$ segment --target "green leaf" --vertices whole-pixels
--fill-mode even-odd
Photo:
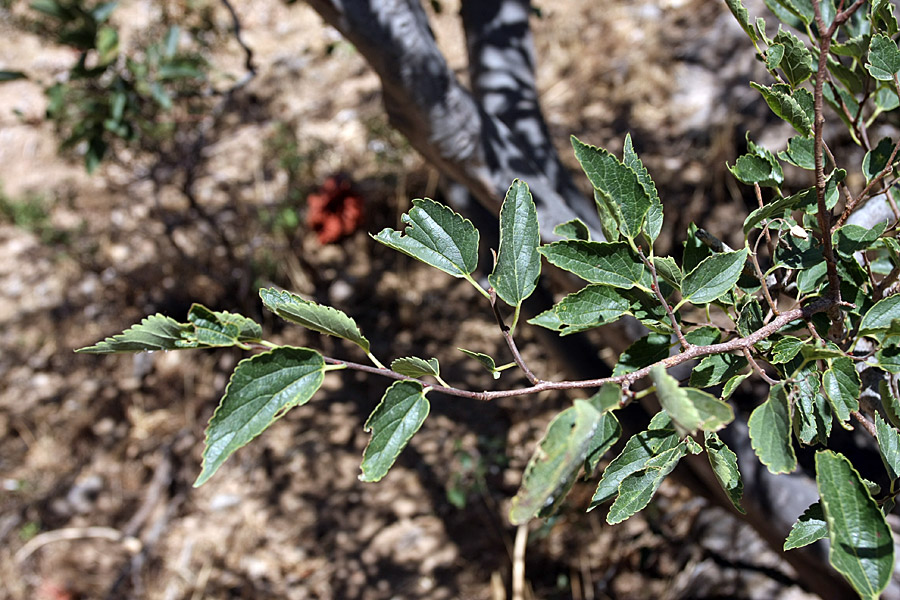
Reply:
[[[666,334],[650,333],[633,343],[621,354],[613,371],[613,376],[627,374],[652,364],[668,357],[671,345],[670,336]]]
[[[555,311],[563,323],[570,325],[585,325],[594,326],[611,322],[631,311],[631,301],[613,288],[603,285],[593,284],[565,297],[555,306]]]
[[[773,43],[768,46],[765,53],[766,67],[769,71],[773,71],[780,65],[785,53],[785,47],[782,45]]]
[[[611,243],[570,240],[564,240],[541,246],[538,250],[551,264],[573,273],[590,283],[598,283],[621,288],[630,288],[642,281],[644,272],[644,265],[636,258],[626,242]]]
[[[702,388],[712,387],[720,384],[733,377],[746,367],[748,363],[745,357],[727,353],[710,355],[703,358],[698,366],[693,369],[690,378],[691,386]]]
[[[797,466],[796,455],[791,440],[791,420],[790,407],[784,383],[771,387],[768,399],[752,412],[749,421],[749,433],[751,440],[751,445],[762,463],[767,467],[769,471],[775,474],[792,472]]]
[[[661,405],[670,416],[677,430],[682,437],[686,434],[693,433],[698,429],[706,431],[714,431],[720,429],[733,420],[734,414],[730,406],[709,394],[696,389],[679,387],[677,380],[666,373],[664,367],[659,365],[651,369],[650,375],[656,387],[656,391]]]
[[[681,288],[683,301],[688,301],[696,305],[709,303],[719,298],[732,289],[740,276],[747,258],[748,253],[746,249],[733,252],[717,253],[705,259],[691,271],[684,276]]]
[[[364,426],[364,431],[372,432],[372,436],[364,452],[359,479],[365,482],[377,482],[385,476],[402,450],[422,425],[430,410],[430,402],[426,399],[423,386],[417,382],[405,380],[396,382],[387,389],[381,401],[370,415]]]
[[[869,309],[863,317],[860,326],[859,334],[863,335],[889,329],[893,320],[900,318],[900,295],[893,295],[879,301]]]
[[[836,230],[833,235],[833,244],[836,251],[845,258],[852,260],[855,253],[859,251],[869,249],[884,231],[886,227],[886,221],[883,221],[870,228],[862,227],[858,225],[850,224],[845,225]]]
[[[815,188],[809,188],[791,196],[780,198],[762,207],[756,209],[748,215],[744,222],[743,229],[745,236],[758,224],[765,220],[775,217],[781,217],[786,210],[792,210],[807,206],[815,205],[816,201]]]
[[[815,170],[814,147],[814,138],[810,137],[794,136],[788,140],[788,145],[785,151],[779,152],[778,157],[798,167],[808,170]]]
[[[75,352],[103,354],[109,353],[169,350],[196,347],[197,343],[188,341],[194,331],[193,325],[180,323],[169,317],[159,314],[155,314],[142,319],[141,323],[134,325],[120,334],[107,338],[93,346],[81,348]]]
[[[653,257],[653,265],[657,272],[657,276],[677,289],[680,289],[683,276],[681,270],[674,259],[670,257]]]
[[[476,360],[491,373],[494,379],[498,379],[500,376],[500,371],[497,370],[495,362],[493,358],[486,354],[475,352],[461,348],[457,348],[462,352],[468,356]]]
[[[785,46],[784,55],[779,65],[791,86],[795,87],[810,77],[813,72],[813,58],[811,53],[805,45],[794,34],[780,28],[772,42]]]
[[[621,435],[622,429],[620,424],[612,411],[607,411],[602,413],[597,427],[592,437],[584,463],[584,470],[589,477],[597,467],[603,455],[617,442]],[[609,385],[610,388],[617,388],[618,386]],[[619,388],[617,394],[622,393]],[[595,405],[595,408],[601,409]]]
[[[728,167],[729,171],[741,182],[749,185],[756,183],[764,187],[775,187],[780,186],[783,181],[783,172],[779,164],[773,160],[770,161],[763,157],[758,156],[754,154],[746,154],[739,157],[736,161],[735,165]]]
[[[575,400],[574,405],[558,414],[550,423],[544,436],[535,450],[525,470],[520,488],[512,501],[509,520],[515,525],[526,523],[547,508],[556,505],[568,492],[583,467],[600,420],[600,413],[587,401]]]
[[[591,510],[600,504],[613,497],[618,493],[620,483],[629,475],[643,469],[650,459],[676,447],[679,443],[679,438],[666,412],[660,412],[651,421],[648,430],[636,434],[629,439],[622,451],[606,468],[595,492],[588,510]]]
[[[672,472],[682,457],[686,455],[688,450],[686,442],[682,442],[675,447],[647,460],[644,468],[625,477],[619,486],[619,494],[610,509],[606,519],[608,524],[613,525],[621,522],[632,516],[647,506],[666,476]]]
[[[736,375],[727,381],[723,387],[721,398],[723,401],[728,399],[745,379],[749,377],[749,373]]]
[[[440,373],[439,363],[437,358],[432,358],[427,360],[416,357],[405,357],[396,359],[391,364],[391,370],[406,376],[416,378],[427,376],[438,377]]]
[[[843,42],[836,42],[831,45],[831,51],[835,54],[841,56],[846,56],[859,59],[863,57],[868,51],[871,37],[868,34],[855,36]]]
[[[590,241],[590,232],[586,224],[578,218],[576,218],[556,226],[553,230],[554,234],[564,239],[571,240],[577,240]]]
[[[768,87],[750,81],[750,86],[759,91],[770,108],[778,117],[784,120],[796,129],[802,136],[812,136],[812,122],[800,99],[774,86]]]
[[[895,42],[889,37],[879,33],[872,37],[869,47],[866,68],[874,79],[885,81],[891,81],[894,75],[900,73],[900,50]]]
[[[663,223],[663,207],[655,185],[648,171],[634,150],[630,133],[626,135],[623,154],[623,163],[636,174],[641,185],[649,197],[651,202],[644,225],[644,230],[651,243],[655,241],[659,234]]]
[[[862,164],[862,169],[868,183],[885,169],[891,156],[894,144],[890,138],[886,137],[880,140],[876,147],[865,154]]]
[[[832,360],[831,367],[823,374],[823,388],[833,408],[835,415],[845,428],[850,428],[846,423],[850,417],[850,412],[859,410],[859,402],[860,382],[858,374],[854,367],[854,362],[849,358],[843,357]]]
[[[772,348],[772,355],[771,362],[774,364],[782,364],[791,361],[800,351],[804,345],[803,341],[796,337],[790,336],[786,336],[776,341]]]
[[[743,491],[743,485],[736,454],[722,441],[716,433],[710,432],[705,432],[704,440],[709,461],[718,481],[734,506],[743,515],[745,511],[740,504]]]
[[[532,294],[536,287],[541,268],[541,263],[538,248],[540,241],[539,227],[536,208],[528,185],[516,178],[508,190],[500,212],[500,240],[497,260],[493,272],[488,279],[500,298],[512,306],[519,306],[521,302]]]
[[[612,199],[596,188],[594,190],[594,198],[601,224],[601,230],[606,241],[613,242],[617,241],[622,237],[620,224],[622,219],[618,205]]]
[[[202,471],[193,486],[200,486],[212,476],[232,453],[252,440],[293,407],[305,404],[320,387],[324,378],[325,361],[318,352],[305,348],[281,347],[238,362],[223,397],[207,427]]]
[[[682,388],[687,394],[691,403],[695,406],[700,416],[700,423],[699,428],[704,431],[718,431],[734,420],[734,412],[731,406],[708,393],[692,388]]]
[[[356,344],[368,354],[370,347],[369,342],[362,334],[353,319],[341,311],[332,307],[321,305],[304,299],[296,294],[271,288],[261,288],[259,294],[266,308],[285,320],[298,324],[317,332],[345,339]]]
[[[402,216],[402,220],[407,226],[403,233],[386,227],[373,238],[383,244],[428,264],[457,278],[463,278],[472,273],[477,266],[479,234],[471,222],[449,208],[430,199],[415,199],[411,210]]]
[[[721,336],[721,332],[717,327],[711,326],[703,326],[685,333],[685,339],[691,344],[699,346],[707,346],[719,343]]]
[[[890,479],[894,481],[900,478],[900,432],[889,424],[876,412],[875,415],[875,423],[877,434],[877,440],[881,456],[884,463]]]
[[[798,520],[793,526],[786,540],[783,548],[785,551],[805,546],[824,538],[828,535],[828,531],[822,506],[820,502],[815,502],[800,516]]]
[[[883,407],[888,420],[894,427],[900,427],[900,401],[892,393],[887,381],[883,380],[879,382],[879,390],[881,397]]]
[[[893,536],[884,516],[860,477],[847,458],[834,452],[825,450],[816,453],[816,477],[831,544],[829,558],[831,565],[846,578],[862,598],[875,600],[885,588],[890,580],[894,563]]]
[[[793,424],[797,438],[804,444],[820,443],[825,445],[831,432],[832,424],[832,412],[828,401],[821,389],[820,374],[816,367],[814,362],[810,362],[795,373],[791,394],[794,399],[795,410]]]
[[[749,14],[747,10],[743,5],[741,0],[725,0],[728,7],[737,20],[741,27],[753,42],[759,41],[759,37],[751,25],[749,19]]]
[[[631,240],[641,233],[643,223],[651,204],[651,200],[635,172],[606,150],[585,144],[572,136],[572,143],[576,157],[594,187],[599,190],[615,203],[621,216],[621,232]]]
[[[247,342],[260,341],[262,337],[262,327],[251,319],[238,314],[226,312],[214,312],[199,304],[193,304],[188,315],[188,320],[195,328],[194,338],[203,346],[231,346]]]

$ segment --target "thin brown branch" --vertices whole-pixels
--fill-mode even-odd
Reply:
[[[890,156],[884,169],[871,179],[862,191],[851,201],[847,203],[843,212],[831,230],[832,232],[843,225],[860,203],[869,198],[871,190],[883,180],[888,175],[892,172],[895,159],[900,148],[900,139],[894,146]],[[894,75],[895,83],[898,75]],[[896,86],[900,89],[900,85]],[[889,191],[885,193],[889,194]]]
[[[524,374],[532,385],[540,383],[540,381],[527,366],[524,361],[511,334],[510,329],[505,323],[498,306],[496,289],[490,288],[490,299],[492,310],[498,325],[516,364]]]
[[[645,257],[642,250],[639,248],[639,255],[641,259],[650,271],[652,278],[652,288],[658,299],[666,311],[676,335],[684,350],[688,350],[692,346],[685,338],[675,315],[671,307],[663,295],[660,289],[656,270],[653,262]]]
[[[771,386],[777,385],[777,381],[768,376],[764,369],[757,363],[749,349],[750,348],[743,348],[743,353],[749,364],[757,374]]]
[[[872,437],[877,440],[878,436],[877,431],[873,423],[868,420],[861,412],[857,411],[851,411],[851,414]]]
[[[691,360],[710,355],[737,352],[752,348],[754,344],[766,339],[790,323],[797,320],[808,320],[812,315],[830,309],[835,303],[831,298],[820,298],[801,308],[796,308],[782,313],[765,326],[747,336],[708,346],[699,346],[693,345],[682,353],[665,358],[651,365],[627,374],[596,379],[557,382],[549,381],[541,381],[527,388],[478,392],[451,387],[440,386],[417,380],[388,369],[379,369],[374,367],[328,357],[323,357],[326,363],[400,380],[414,380],[431,389],[448,395],[484,401],[490,401],[502,398],[526,395],[547,391],[592,388],[598,388],[608,383],[619,384],[624,388],[641,379],[648,376],[654,367],[661,366],[667,369]]]
[[[754,268],[755,274],[760,282],[763,293],[772,313],[776,316],[780,313],[769,291],[765,275],[763,274],[756,257],[756,252],[754,248],[754,251],[750,253],[749,257]],[[757,238],[757,246],[759,239],[761,238]],[[768,233],[768,228],[766,228],[766,232]]]

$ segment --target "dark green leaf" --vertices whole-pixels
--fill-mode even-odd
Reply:
[[[538,250],[552,264],[577,275],[590,283],[598,283],[623,288],[630,288],[642,281],[645,267],[634,254],[626,242],[615,242],[617,243],[564,240],[541,246]]]
[[[652,364],[668,357],[671,344],[669,335],[664,334],[650,333],[632,344],[621,354],[613,371],[613,376],[629,373]]]
[[[786,540],[783,548],[785,551],[805,546],[824,538],[828,535],[828,531],[821,503],[817,502],[809,507],[799,518],[793,526]]]
[[[561,321],[568,325],[585,325],[594,326],[614,321],[623,315],[630,313],[632,304],[630,300],[621,294],[614,288],[603,285],[593,284],[563,298],[556,306],[555,310]]]
[[[780,118],[792,125],[801,135],[808,136],[812,134],[812,122],[800,100],[788,93],[774,86],[770,87],[763,86],[754,82],[750,82],[751,87],[759,91],[772,111]]]
[[[873,600],[877,598],[890,581],[894,563],[893,536],[884,516],[860,477],[846,457],[828,450],[816,453],[816,477],[831,544],[829,558],[831,565],[847,579],[861,597]]]
[[[589,477],[597,467],[603,455],[617,442],[621,435],[622,431],[620,424],[612,411],[605,411],[601,416],[596,429],[592,437],[584,463],[584,470]],[[607,387],[614,388],[619,386],[609,386]],[[595,408],[600,409],[595,404]]]
[[[699,388],[705,388],[718,385],[732,378],[748,365],[748,361],[742,356],[727,353],[706,356],[692,372],[690,378],[690,385]]]
[[[850,417],[850,412],[859,410],[859,403],[860,381],[851,358],[842,357],[833,360],[831,366],[823,375],[823,388],[832,406],[835,415],[845,428],[850,428],[846,424]]]
[[[0,83],[22,79],[27,79],[27,75],[20,71],[0,70]]]
[[[589,511],[614,496],[618,493],[620,483],[629,475],[643,469],[649,460],[679,445],[679,439],[666,412],[660,412],[651,420],[648,430],[634,435],[628,441],[623,450],[606,468],[595,492],[590,505]]]
[[[238,314],[226,312],[214,312],[199,304],[193,304],[188,315],[188,321],[194,325],[195,331],[192,337],[203,346],[230,346],[247,342],[260,341],[262,337],[262,327],[251,319]]]
[[[869,309],[863,317],[860,326],[859,334],[865,334],[872,333],[889,329],[893,320],[900,319],[900,295],[895,295],[883,299],[879,301]]]
[[[365,432],[372,432],[372,436],[364,452],[359,479],[366,482],[377,482],[385,476],[402,450],[422,425],[430,410],[430,402],[425,398],[424,387],[418,382],[405,380],[396,382],[389,387],[381,401],[369,417],[364,427]]]
[[[95,353],[100,354],[126,352],[135,352],[178,349],[196,347],[198,343],[189,341],[194,331],[193,325],[180,323],[169,317],[160,314],[156,314],[142,319],[141,323],[133,326],[122,333],[106,339],[92,346],[79,349],[75,352]]]
[[[771,387],[768,399],[753,411],[749,420],[749,433],[751,440],[751,445],[762,463],[767,467],[769,471],[775,474],[792,472],[798,466],[795,452],[791,442],[791,420],[790,407],[784,383]]]
[[[868,182],[881,173],[887,166],[891,156],[894,145],[891,139],[886,137],[880,140],[877,146],[865,154],[862,165],[862,169],[867,181]]]
[[[231,377],[224,395],[207,428],[202,471],[193,486],[199,486],[209,479],[232,453],[252,440],[293,407],[305,404],[320,387],[324,378],[324,360],[318,352],[304,348],[281,347],[239,362]]]
[[[809,188],[794,195],[780,198],[762,207],[756,209],[748,215],[744,222],[743,229],[745,236],[758,224],[765,220],[775,217],[781,217],[786,210],[792,210],[816,204],[815,188]]]
[[[814,362],[809,362],[794,375],[794,383],[789,390],[794,399],[795,410],[793,424],[797,438],[804,444],[820,443],[825,445],[831,432],[832,424],[832,412],[828,401],[821,389],[820,380],[820,374],[816,367]]]
[[[658,278],[668,283],[677,289],[681,286],[683,275],[675,260],[670,257],[653,257],[653,265],[657,272]]]
[[[402,220],[407,226],[403,233],[387,228],[373,236],[375,240],[458,278],[462,278],[472,273],[477,268],[479,233],[471,222],[449,208],[429,199],[415,199],[411,210],[402,216]]]
[[[775,187],[780,186],[783,181],[783,173],[780,166],[776,162],[774,165],[764,158],[751,154],[746,154],[739,157],[734,166],[728,167],[730,172],[741,182],[750,185],[757,183],[764,187]]]
[[[883,81],[891,81],[894,75],[900,73],[900,50],[895,42],[888,36],[878,33],[872,37],[869,47],[866,68],[873,78]]]
[[[271,288],[261,288],[259,294],[266,308],[285,320],[298,324],[317,332],[342,338],[354,343],[368,353],[370,348],[369,342],[361,333],[354,320],[341,311],[332,307],[321,305],[304,299],[296,294]]]
[[[877,440],[881,456],[887,470],[889,478],[894,481],[900,478],[900,432],[889,424],[876,412],[874,416],[877,435]]]
[[[729,291],[735,284],[740,276],[747,258],[747,250],[743,249],[739,251],[718,253],[705,259],[691,271],[684,276],[681,287],[683,299],[696,305],[708,303],[719,298]]]
[[[705,432],[704,440],[710,464],[717,479],[734,506],[743,515],[745,511],[740,504],[743,491],[743,485],[736,455],[722,441],[715,432]]]
[[[786,336],[776,341],[772,348],[772,355],[771,362],[774,364],[780,364],[789,362],[798,354],[804,345],[803,341],[796,337],[790,336]]]
[[[610,508],[607,518],[607,523],[613,525],[622,522],[647,506],[666,476],[672,472],[681,458],[687,454],[687,442],[682,442],[675,447],[647,460],[645,466],[640,470],[630,474],[624,478],[619,486],[618,496]]]
[[[900,401],[893,394],[886,380],[879,381],[879,390],[884,410],[888,420],[894,427],[900,427]]]
[[[553,230],[554,234],[564,239],[571,240],[577,240],[590,241],[590,232],[587,226],[581,220],[576,218],[556,226]]]
[[[391,364],[391,370],[406,376],[416,378],[427,376],[436,377],[440,375],[440,370],[439,363],[437,358],[432,358],[427,360],[416,357],[406,357],[395,359]]]
[[[523,524],[535,517],[545,508],[556,504],[566,495],[584,464],[600,420],[600,413],[587,401],[575,400],[574,405],[558,414],[549,424],[545,435],[539,443],[527,465],[520,488],[512,501],[509,520],[515,525]]]
[[[794,136],[788,140],[788,146],[786,150],[779,153],[778,157],[798,167],[808,170],[815,170],[814,153],[814,138],[799,136]]]
[[[500,371],[497,370],[495,362],[493,358],[486,354],[475,352],[461,348],[457,348],[462,352],[468,356],[476,360],[491,373],[494,379],[498,379],[500,376]]]
[[[723,387],[721,398],[723,401],[728,399],[745,379],[749,377],[749,373],[737,375],[728,380]]]
[[[618,205],[609,197],[606,194],[595,188],[594,191],[594,198],[601,224],[601,230],[606,241],[615,242],[621,238],[621,229],[620,225],[622,218]]]
[[[766,67],[769,71],[773,71],[780,65],[785,53],[785,47],[782,45],[773,43],[768,46],[765,53]]]
[[[870,35],[857,35],[843,42],[836,42],[831,45],[831,51],[835,54],[841,56],[846,56],[861,59],[868,51],[870,40]]]
[[[623,156],[623,163],[636,174],[641,185],[649,197],[651,201],[644,226],[644,230],[651,243],[655,241],[659,234],[663,223],[663,208],[655,185],[647,170],[634,150],[630,134],[626,134]]]
[[[643,223],[651,204],[651,200],[635,172],[606,150],[584,144],[573,136],[572,141],[576,157],[590,180],[594,188],[598,189],[617,205],[621,220],[622,233],[627,237],[633,239],[641,233]]]
[[[707,346],[719,343],[721,336],[721,332],[717,327],[711,326],[703,326],[688,332],[685,335],[686,340],[691,344],[699,346]]]
[[[853,255],[858,251],[869,249],[884,231],[887,224],[885,220],[869,228],[867,228],[852,224],[845,225],[836,230],[833,235],[833,243],[836,251],[848,259],[853,260]]]
[[[540,275],[541,263],[537,248],[540,244],[540,236],[536,208],[530,191],[525,183],[517,179],[512,182],[500,211],[500,241],[497,261],[489,280],[499,297],[512,306],[519,306],[521,302],[533,293]]]

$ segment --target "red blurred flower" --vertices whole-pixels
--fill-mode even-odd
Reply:
[[[337,174],[329,177],[317,192],[311,193],[307,198],[307,204],[308,210],[306,220],[308,227],[317,232],[319,242],[323,244],[333,243],[351,234],[359,228],[363,220],[363,211],[364,199],[354,191],[348,178],[342,174]]]

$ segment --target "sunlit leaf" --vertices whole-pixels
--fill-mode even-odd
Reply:
[[[884,81],[891,81],[894,75],[900,73],[900,50],[895,42],[888,36],[878,33],[872,37],[869,45],[866,68],[873,78]]]
[[[821,503],[816,501],[800,516],[798,520],[793,526],[784,544],[783,548],[785,551],[805,546],[824,538],[828,535],[828,531]]]
[[[739,251],[717,253],[705,259],[691,271],[684,275],[681,288],[683,299],[694,304],[704,304],[714,301],[732,289],[740,276],[748,255],[746,248]]]
[[[120,334],[108,338],[94,345],[76,350],[78,352],[103,354],[107,353],[134,352],[168,350],[196,347],[198,343],[189,341],[195,328],[190,324],[180,323],[169,317],[159,314],[155,314],[142,319],[141,323],[134,325]]]
[[[266,308],[285,320],[298,324],[317,332],[342,338],[352,342],[361,347],[365,352],[369,352],[369,342],[362,334],[353,319],[341,311],[332,307],[322,305],[306,300],[295,294],[273,288],[261,288],[259,294]]]
[[[396,359],[391,364],[391,370],[406,376],[416,378],[424,376],[429,376],[436,377],[440,375],[440,370],[439,363],[437,358],[431,358],[427,360],[416,357],[405,357]]]
[[[386,475],[400,453],[415,433],[419,430],[430,410],[430,402],[426,399],[423,386],[417,382],[405,380],[396,382],[390,386],[366,422],[364,428],[366,432],[372,432],[372,436],[364,452],[359,479],[366,482],[377,482]]]
[[[590,241],[590,231],[584,222],[577,218],[558,225],[554,227],[553,232],[556,235],[567,240],[577,240]]]
[[[571,240],[564,240],[541,246],[538,250],[552,264],[577,275],[590,283],[598,283],[623,288],[630,288],[642,281],[645,267],[634,254],[626,242],[595,242]]]
[[[537,248],[540,244],[540,236],[536,208],[529,188],[524,182],[516,179],[508,190],[500,212],[500,240],[497,261],[489,280],[499,297],[512,306],[517,306],[535,290],[541,269],[541,263]]]
[[[859,399],[860,383],[859,376],[855,369],[852,359],[843,357],[832,360],[831,366],[823,375],[823,390],[830,401],[835,415],[845,428],[849,428],[848,422],[851,412],[859,410]]]

